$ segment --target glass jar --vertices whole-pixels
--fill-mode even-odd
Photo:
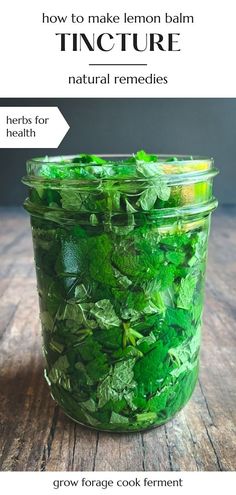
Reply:
[[[217,201],[212,195],[212,181],[217,172],[210,158],[180,156],[176,157],[149,155],[140,152],[133,156],[105,156],[99,157],[82,155],[66,157],[35,158],[27,162],[27,176],[22,180],[29,188],[29,196],[24,204],[31,217],[41,321],[43,332],[43,348],[46,361],[45,377],[50,387],[52,396],[68,416],[79,423],[100,430],[122,432],[139,431],[163,424],[175,415],[188,401],[194,389],[198,375],[201,321],[203,305],[205,270],[211,212],[217,207]]]

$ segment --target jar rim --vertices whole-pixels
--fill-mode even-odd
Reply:
[[[161,158],[173,157],[177,157],[181,160],[186,159],[192,159],[190,160],[199,159],[203,159],[208,160],[212,159],[212,157],[205,155],[194,155],[178,153],[149,153],[149,155],[154,155]],[[77,156],[79,156],[84,153],[76,153],[78,154],[62,155],[56,155],[50,156],[46,155],[42,157],[34,157],[28,160],[31,161],[41,161],[45,162],[49,161],[50,162],[53,160],[58,160],[66,157],[69,158],[73,158]],[[101,157],[108,157],[106,158],[113,157],[121,158],[128,157],[132,157],[135,155],[132,153],[93,153],[90,155]]]
[[[160,154],[150,153],[150,155],[154,155],[158,157],[158,161],[150,161],[147,163],[155,163],[158,165],[165,164],[165,166],[172,167],[173,165],[190,163],[203,162],[201,161],[213,163],[214,161],[213,157],[202,155],[173,154]],[[37,166],[41,164],[50,166],[57,165],[58,167],[75,166],[87,166],[92,164],[94,162],[87,163],[73,163],[71,161],[82,154],[73,154],[71,155],[63,155],[38,157],[34,157],[26,161],[26,166],[28,167],[33,165]],[[123,160],[134,157],[134,154],[128,153],[123,154],[117,153],[108,154],[106,153],[94,153],[90,156],[95,156],[106,159],[106,163],[103,163],[102,166],[105,167],[115,163],[119,165],[128,165]],[[129,165],[135,167],[136,163],[129,163]],[[94,161],[95,166],[97,164]],[[144,160],[140,160],[144,162]]]
[[[214,177],[218,174],[218,170],[214,166],[214,162],[213,158],[204,156],[176,155],[154,155],[158,160],[149,161],[141,160],[137,160],[133,154],[97,154],[96,157],[107,159],[105,163],[88,162],[90,163],[73,162],[74,158],[79,158],[84,155],[76,155],[67,155],[36,157],[31,159],[26,162],[27,175],[21,179],[25,185],[32,186],[40,183],[52,188],[65,187],[76,188],[89,186],[94,187],[99,182],[109,182],[114,181],[120,184],[124,183],[141,182],[149,182],[161,176],[169,186],[193,183],[205,181]],[[144,165],[148,173],[144,175],[138,172],[137,166]],[[129,162],[125,161],[126,158],[133,158],[136,160]],[[56,175],[53,174],[53,166],[56,170]],[[78,168],[81,171],[77,177]]]
[[[82,154],[78,155],[69,155],[33,158],[27,162],[27,174],[21,181],[29,187],[31,191],[35,190],[40,200],[40,208],[58,209],[57,203],[58,197],[63,210],[74,211],[76,210],[94,214],[101,209],[118,213],[123,212],[122,208],[125,208],[126,213],[143,211],[158,210],[145,203],[147,195],[151,202],[159,200],[161,209],[171,208],[168,217],[173,214],[177,215],[183,205],[191,207],[192,214],[199,214],[199,210],[210,212],[216,207],[216,202],[212,194],[212,178],[219,172],[214,166],[214,159],[206,157],[183,155],[149,155],[151,161],[147,160],[145,154],[138,159],[135,155],[114,154],[90,155]],[[46,189],[52,191],[52,195],[56,194],[56,203],[50,199],[48,204],[44,205]],[[165,203],[173,192],[174,198],[174,205]],[[26,208],[30,211],[31,207],[28,199]],[[96,157],[109,159],[105,163]],[[93,201],[98,201],[98,207],[94,207]],[[133,197],[137,200],[134,208]],[[129,162],[125,157],[133,157]],[[103,195],[106,200],[103,205]],[[200,183],[199,187],[194,185]],[[77,161],[72,160],[77,157]],[[81,163],[84,158],[85,163]],[[197,210],[193,207],[197,205]]]
[[[168,185],[181,184],[193,182],[205,181],[217,175],[218,171],[214,166],[214,159],[206,156],[188,155],[172,155],[168,154],[152,155],[158,158],[152,161],[138,160],[131,154],[97,154],[96,157],[105,159],[106,163],[96,163],[96,161],[87,163],[78,162],[73,162],[74,159],[84,156],[82,153],[75,155],[66,155],[37,157],[30,159],[26,162],[27,175],[21,180],[24,184],[29,185],[37,182],[50,184],[53,187],[57,187],[62,183],[70,187],[77,187],[95,183],[98,181],[117,181],[120,183],[139,181],[149,181],[161,175],[164,177]],[[144,176],[134,172],[141,163],[150,168],[150,173]],[[54,177],[52,172],[54,166],[59,173]],[[79,176],[75,175],[78,168],[84,172]],[[128,173],[123,174],[124,168],[129,168]],[[124,160],[131,158],[136,159],[130,162]],[[68,176],[65,176],[63,172],[69,170]],[[92,177],[90,173],[92,166]],[[45,168],[48,170],[45,175]]]

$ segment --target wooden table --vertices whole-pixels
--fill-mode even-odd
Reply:
[[[0,462],[1,470],[24,471],[114,471],[145,471],[164,470],[215,471],[236,469],[236,351],[235,305],[236,279],[236,237],[235,208],[228,207],[217,211],[213,216],[207,278],[200,379],[190,403],[168,424],[145,433],[121,434],[99,433],[79,426],[68,419],[50,397],[48,387],[43,377],[43,367],[38,309],[29,220],[22,210],[12,209],[1,210],[0,245],[1,260],[0,305],[0,337],[1,341],[0,384]]]

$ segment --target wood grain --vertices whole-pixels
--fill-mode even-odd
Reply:
[[[213,215],[207,275],[200,379],[192,398],[186,407],[171,421],[163,426],[145,433],[119,434],[100,433],[79,426],[68,419],[50,397],[48,387],[44,380],[37,298],[29,219],[21,210],[11,209],[1,210],[0,241],[0,336],[1,344],[0,367],[0,469],[4,471],[111,471],[115,470],[126,471],[182,470],[193,471],[224,471],[236,469],[236,356],[235,308],[236,292],[236,239],[235,208],[223,208]]]

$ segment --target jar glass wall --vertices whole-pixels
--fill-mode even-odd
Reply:
[[[31,219],[46,366],[45,375],[54,398],[67,414],[77,422],[100,430],[117,431],[136,431],[157,426],[167,421],[181,409],[191,396],[198,376],[201,323],[210,216],[217,203],[212,194],[212,181],[217,172],[211,159],[196,157],[158,157],[140,152],[134,156],[107,156],[99,157],[83,155],[30,160],[27,165],[27,175],[23,180],[29,187],[29,198],[24,202]]]

